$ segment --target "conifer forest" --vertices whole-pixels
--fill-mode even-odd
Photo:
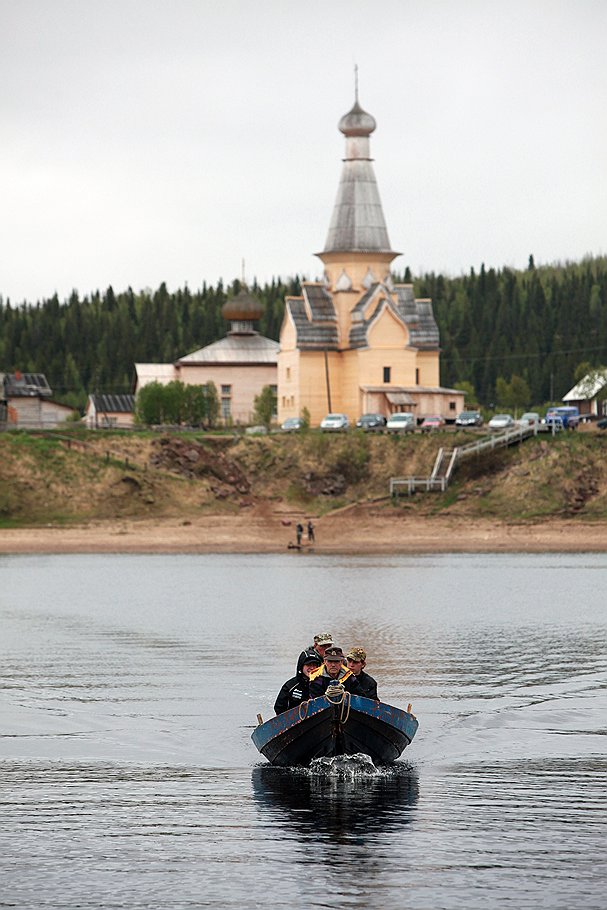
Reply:
[[[409,270],[395,280],[413,280],[416,296],[432,298],[441,340],[441,385],[470,385],[480,405],[492,405],[499,383],[521,377],[530,389],[529,406],[559,399],[572,386],[581,369],[607,365],[607,257],[587,258],[581,262],[536,267],[531,256],[526,270],[481,268],[455,278],[432,273],[411,278]],[[135,376],[134,362],[171,362],[224,336],[228,327],[220,311],[225,301],[241,289],[237,280],[231,285],[204,286],[194,292],[187,287],[170,292],[164,283],[155,291],[115,291],[112,287],[82,297],[75,290],[66,301],[55,296],[43,301],[18,303],[0,297],[0,371],[44,372],[57,400],[82,408],[89,392],[133,392]],[[262,334],[278,340],[286,296],[300,293],[299,278],[249,287],[265,308],[257,327]]]

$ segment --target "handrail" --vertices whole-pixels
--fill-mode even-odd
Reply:
[[[409,496],[417,490],[429,491],[438,490],[442,492],[446,490],[457,465],[463,459],[518,442],[538,434],[538,427],[536,423],[525,427],[510,428],[464,445],[454,447],[450,454],[449,462],[444,474],[440,474],[446,454],[444,447],[439,448],[430,477],[421,478],[412,476],[404,478],[390,478],[390,494],[392,498],[400,487],[406,486]]]

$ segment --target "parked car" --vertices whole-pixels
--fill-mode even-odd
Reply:
[[[321,430],[326,431],[342,431],[348,429],[349,425],[348,417],[344,414],[340,413],[330,413],[321,421],[320,426]]]
[[[568,429],[576,429],[580,419],[578,407],[572,406],[560,406],[548,409],[544,422],[549,426],[557,425],[561,423],[563,428]]]
[[[498,414],[493,416],[487,425],[491,429],[507,429],[514,426],[515,424],[514,418],[509,414]]]
[[[301,430],[304,426],[304,422],[303,418],[299,417],[292,417],[285,420],[281,425],[281,430],[285,432],[292,432]]]
[[[411,431],[415,428],[416,423],[414,415],[409,412],[398,412],[392,414],[387,421],[386,428],[388,432],[395,433],[401,433]]]
[[[534,426],[539,425],[541,421],[539,413],[535,412],[525,412],[518,421],[520,426],[524,427],[529,426]]]
[[[427,416],[423,421],[421,425],[421,432],[429,432],[435,430],[441,429],[445,424],[445,420],[440,416]]]
[[[479,427],[483,425],[483,419],[481,413],[478,411],[473,410],[471,411],[463,411],[456,417],[455,424],[458,426],[477,426]]]
[[[380,431],[384,429],[387,422],[387,418],[380,414],[373,413],[369,413],[361,416],[356,422],[356,426],[366,431],[376,430]]]
[[[596,425],[599,429],[603,430],[607,429],[607,417],[606,417],[599,420]]]

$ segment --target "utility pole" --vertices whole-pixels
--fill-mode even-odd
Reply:
[[[328,355],[327,348],[325,348],[324,351],[325,368],[326,382],[327,393],[328,407],[328,412],[331,413],[332,411],[331,402],[331,398],[330,383],[329,374]]]

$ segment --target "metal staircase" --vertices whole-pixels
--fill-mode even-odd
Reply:
[[[437,454],[432,472],[429,477],[418,477],[412,476],[400,478],[390,478],[390,497],[395,497],[406,491],[408,495],[418,492],[444,492],[447,488],[457,465],[463,460],[495,449],[520,443],[527,438],[537,435],[539,426],[535,425],[511,428],[502,432],[482,437],[475,441],[462,446],[457,446],[450,449],[441,447]]]

